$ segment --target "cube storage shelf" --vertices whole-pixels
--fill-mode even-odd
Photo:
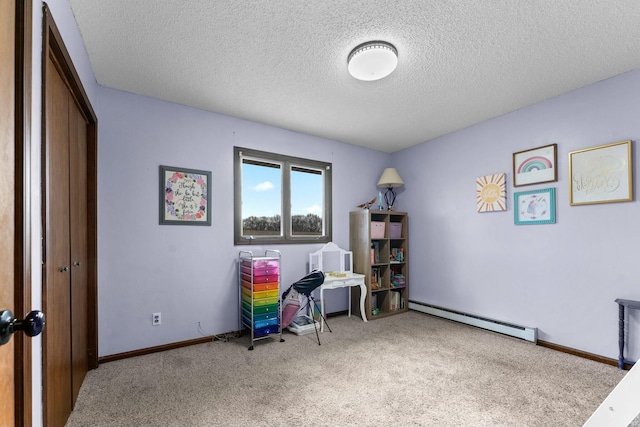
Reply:
[[[255,256],[249,251],[239,251],[238,274],[240,305],[240,321],[241,327],[251,329],[251,344],[248,350],[253,350],[255,341],[273,337],[279,334],[280,342],[285,342],[282,338],[280,294],[279,286],[281,281],[281,253],[276,250],[266,250],[264,256]]]
[[[354,272],[364,274],[367,287],[367,293],[365,301],[366,316],[370,320],[408,311],[408,216],[406,212],[363,210],[350,212],[350,249],[353,253],[353,260]],[[360,287],[352,287],[352,312],[360,314],[360,308],[358,303],[360,296]]]

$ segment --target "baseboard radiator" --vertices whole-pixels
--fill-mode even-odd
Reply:
[[[491,319],[486,318],[479,316],[432,305],[410,300],[408,307],[410,309],[432,315],[492,331],[511,336],[535,343],[537,342],[537,328],[527,327]]]

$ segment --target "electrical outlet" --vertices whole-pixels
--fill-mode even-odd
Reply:
[[[152,314],[152,325],[156,326],[161,325],[161,313],[159,312]]]

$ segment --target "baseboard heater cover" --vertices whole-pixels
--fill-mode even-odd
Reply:
[[[408,307],[409,309],[444,318],[473,326],[489,330],[518,338],[535,343],[537,342],[537,328],[527,327],[491,319],[486,318],[479,316],[432,305],[410,300]]]

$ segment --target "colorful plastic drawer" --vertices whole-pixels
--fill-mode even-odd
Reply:
[[[242,317],[246,317],[249,322],[253,318],[254,321],[259,320],[276,319],[280,319],[280,314],[277,310],[263,313],[259,313],[254,310],[252,315],[250,310],[245,310],[243,306],[242,311]]]
[[[250,296],[243,294],[241,295],[242,301],[242,302],[246,302],[248,304],[252,304],[252,298]]]
[[[279,290],[277,289],[265,291],[256,292],[252,292],[248,289],[244,287],[242,289],[242,294],[246,295],[253,298],[254,300],[270,298],[277,297],[279,296]]]
[[[242,305],[243,314],[245,314],[250,318],[252,311],[254,315],[268,313],[279,313],[279,304],[277,303],[268,305],[258,306],[252,306],[247,302],[243,300]]]
[[[279,318],[279,314],[276,310],[276,312],[273,312],[261,314],[256,314],[254,313],[253,317],[254,321],[265,320],[272,319],[276,318],[275,319]]]
[[[279,282],[279,276],[277,275],[261,276],[257,276],[251,277],[250,275],[246,274],[242,274],[242,280],[251,283],[255,284],[260,283],[275,282]]]
[[[248,328],[253,329],[250,318],[243,315],[242,318],[242,322],[243,326],[247,327]]]
[[[252,326],[251,320],[247,317],[243,316],[242,319],[244,325],[249,328],[253,330],[254,336],[256,338],[264,337],[270,334],[278,333],[280,325],[279,322],[279,318],[260,320],[254,321]]]
[[[278,333],[279,332],[279,328],[276,324],[276,326],[267,326],[262,328],[258,328],[254,330],[254,337],[257,338],[263,337],[272,334]]]
[[[279,304],[273,304],[271,305],[257,306],[253,308],[253,313],[256,314],[273,313],[277,313],[279,310]]]
[[[249,282],[243,280],[242,282],[242,286],[250,290],[257,291],[261,291],[277,289],[279,288],[279,284],[276,280],[276,282],[272,282],[256,284],[252,284]]]
[[[279,302],[279,297],[274,297],[258,299],[254,300],[251,296],[251,292],[246,292],[248,293],[243,292],[242,297],[242,301],[254,306],[254,307],[270,305],[277,305]]]
[[[263,328],[268,326],[272,326],[278,327],[280,319],[276,317],[277,318],[268,319],[256,320],[253,324],[253,328],[256,329]],[[249,328],[252,328],[251,321],[249,317],[243,316],[242,321],[243,319],[243,325]]]
[[[279,290],[277,289],[273,289],[275,290],[271,290],[256,292],[254,290],[253,294],[254,300],[257,299],[270,298],[279,296]]]
[[[242,304],[242,308],[243,310],[249,312],[247,313],[251,313],[252,309],[252,305],[248,302],[243,299]]]
[[[251,269],[250,267],[244,267],[243,265],[242,269],[242,273],[246,275],[253,275],[254,277],[259,276],[271,276],[278,275],[278,267],[268,268],[255,268]]]
[[[254,260],[246,259],[242,259],[242,266],[245,267],[251,268],[252,264],[254,269],[257,268],[279,268],[279,261],[276,259],[257,259],[252,259]]]
[[[279,297],[274,297],[276,298],[268,298],[258,299],[253,301],[253,305],[256,307],[271,305],[275,304],[277,305],[279,301]]]
[[[279,324],[279,318],[275,318],[271,319],[255,321],[253,326],[257,329],[264,328],[264,327],[273,326],[277,327]]]

